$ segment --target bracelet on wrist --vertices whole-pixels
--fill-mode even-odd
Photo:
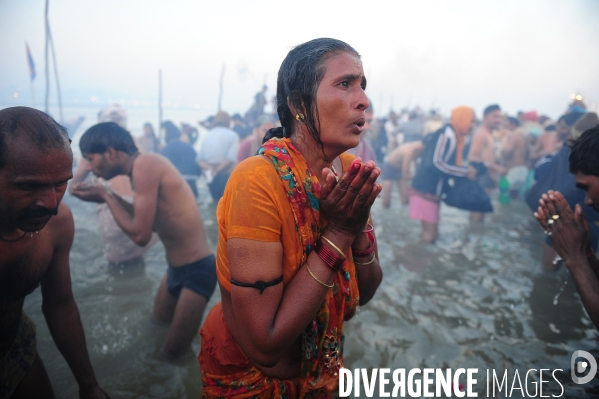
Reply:
[[[319,279],[311,270],[308,263],[306,261],[305,265],[308,272],[314,280],[322,286],[328,289],[332,288],[334,287],[334,283],[329,285]]]
[[[362,266],[371,264],[372,263],[373,263],[376,257],[376,253],[375,255],[373,252],[372,257],[368,262],[361,263],[363,262],[358,262],[354,260],[354,264]]]
[[[369,222],[368,224],[367,222],[367,229],[363,230],[362,233],[370,233],[374,231],[373,225]]]
[[[369,255],[374,251],[376,244],[376,238],[373,233],[374,229],[371,223],[368,223],[367,226],[368,228],[362,231],[362,233],[366,233],[368,237],[370,242],[370,246],[367,248],[362,250],[360,249],[356,249],[352,248],[352,252],[353,256],[360,257],[364,257]]]
[[[376,244],[376,240],[373,234],[370,238],[370,234],[372,234],[373,233],[369,233],[369,237],[371,242],[370,246],[367,248],[362,250],[358,249],[353,249],[352,247],[352,252],[353,256],[358,257],[364,257],[370,255],[375,250]]]
[[[345,257],[340,257],[327,246],[322,244],[322,241],[318,241],[314,250],[321,260],[328,266],[336,272],[337,272],[342,268],[344,263],[346,259]]]
[[[342,250],[329,239],[323,235],[322,237],[321,235],[321,239],[325,240],[328,244],[332,246],[344,260],[346,259],[346,257]]]

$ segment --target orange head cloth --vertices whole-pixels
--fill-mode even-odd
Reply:
[[[461,166],[463,162],[463,152],[465,144],[465,137],[469,131],[473,120],[475,116],[474,110],[470,107],[464,106],[460,106],[452,110],[451,115],[451,124],[456,133],[457,138],[456,153],[456,166]]]

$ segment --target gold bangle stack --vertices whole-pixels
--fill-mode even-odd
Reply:
[[[345,261],[347,259],[345,255],[341,249],[333,243],[333,242],[323,235],[320,237],[324,240],[336,250],[341,256]]]
[[[306,261],[305,265],[309,274],[311,275],[314,280],[324,287],[329,288],[333,288],[334,284],[329,285],[320,280],[311,270],[308,263]]]

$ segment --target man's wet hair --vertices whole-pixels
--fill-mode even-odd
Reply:
[[[579,172],[586,175],[590,175],[599,177],[599,149],[599,124],[593,128],[587,130],[576,140],[571,144],[571,152],[569,158],[569,167],[570,173],[575,174]]]
[[[79,143],[80,149],[82,154],[104,154],[108,148],[112,148],[118,151],[121,151],[131,155],[135,154],[138,150],[130,133],[126,130],[113,122],[103,122],[93,126],[86,131],[81,138]]]
[[[65,149],[70,147],[70,140],[66,128],[57,123],[52,117],[41,111],[27,107],[10,107],[0,111],[0,169],[4,167],[7,162],[8,154],[8,140],[18,138],[26,139],[30,143],[38,149],[45,152],[55,149]]]
[[[497,104],[493,104],[486,107],[483,112],[483,117],[485,117],[489,114],[493,112],[498,110],[500,111],[501,109],[499,105]]]
[[[516,118],[512,117],[508,117],[508,122],[517,127],[521,126],[520,125],[520,121]]]

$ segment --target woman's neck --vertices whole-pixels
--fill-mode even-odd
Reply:
[[[294,145],[305,158],[307,163],[317,176],[320,181],[323,181],[322,171],[324,167],[331,169],[332,166],[337,171],[341,172],[342,165],[340,159],[338,159],[339,154],[325,154],[320,145],[316,142],[312,136],[306,133],[293,133],[290,138]]]

